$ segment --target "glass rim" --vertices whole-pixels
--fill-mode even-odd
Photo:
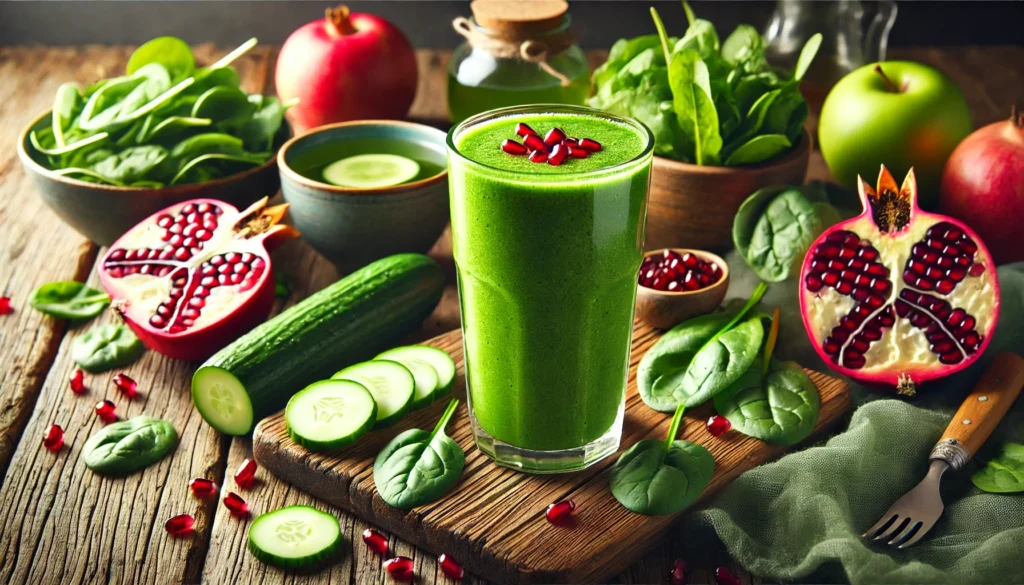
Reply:
[[[560,104],[533,104],[501,108],[487,111],[475,115],[453,126],[447,134],[446,144],[450,160],[453,155],[465,163],[486,171],[506,178],[521,179],[528,183],[547,182],[566,182],[617,174],[638,164],[644,160],[652,157],[655,141],[652,131],[639,120],[584,106]],[[459,132],[492,119],[526,113],[544,114],[549,113],[563,113],[593,116],[616,122],[633,128],[646,138],[645,148],[637,155],[620,163],[605,167],[574,173],[547,173],[539,175],[531,172],[503,169],[476,161],[461,152],[455,144],[455,137]]]

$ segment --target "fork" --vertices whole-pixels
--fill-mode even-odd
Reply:
[[[916,543],[934,526],[944,509],[939,489],[940,481],[945,472],[960,470],[984,443],[1014,402],[1024,386],[1024,358],[1010,352],[1004,352],[995,356],[972,392],[961,405],[929,456],[930,465],[925,478],[915,487],[894,503],[875,525],[861,536],[903,549]]]

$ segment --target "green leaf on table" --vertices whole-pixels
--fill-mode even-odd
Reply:
[[[144,468],[160,460],[176,446],[177,434],[172,424],[166,420],[145,416],[138,416],[131,419],[107,425],[87,440],[82,449],[82,457],[87,467],[99,474],[107,476],[118,476],[125,475]]]
[[[1024,445],[1013,443],[1005,443],[1002,447],[999,455],[989,461],[972,475],[971,479],[975,486],[984,491],[992,493],[1011,493],[1024,492]]]
[[[723,162],[723,166],[735,166],[759,163],[770,159],[787,150],[791,145],[790,141],[784,134],[763,134],[752,138],[732,152],[727,159]]]
[[[168,36],[155,38],[143,44],[134,51],[129,59],[126,69],[126,74],[130,75],[135,73],[143,67],[152,63],[157,63],[165,67],[174,81],[178,81],[187,77],[192,74],[195,68],[195,61],[194,56],[188,44],[179,38]]]
[[[734,429],[744,434],[775,444],[792,445],[806,438],[813,430],[818,421],[820,402],[818,389],[799,365],[793,362],[780,362],[773,360],[766,374],[758,367],[751,367],[727,389],[714,397],[714,405],[717,412],[728,419]]]
[[[91,373],[96,373],[131,364],[144,354],[145,348],[141,342],[127,326],[118,324],[106,324],[91,329],[83,335],[75,339],[72,345],[72,358],[81,368]]]
[[[30,306],[43,313],[54,317],[72,319],[82,319],[94,317],[102,311],[110,302],[110,297],[105,293],[87,286],[80,282],[74,281],[60,281],[44,284],[35,290],[29,300]]]

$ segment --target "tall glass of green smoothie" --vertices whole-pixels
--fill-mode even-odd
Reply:
[[[493,110],[464,121],[450,131],[447,139],[453,247],[459,286],[470,414],[478,447],[500,465],[534,473],[555,473],[582,469],[617,451],[620,438],[638,272],[642,259],[653,137],[640,122],[581,107],[538,105]],[[523,154],[518,146],[501,147],[504,140],[538,145],[522,135],[530,129],[542,139],[555,128],[571,139],[558,150],[574,153],[564,157]]]

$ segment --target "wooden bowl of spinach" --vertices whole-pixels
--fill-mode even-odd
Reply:
[[[45,203],[64,221],[97,244],[108,245],[141,220],[170,205],[194,198],[213,198],[243,207],[279,189],[275,152],[292,134],[284,116],[285,106],[272,96],[248,95],[239,88],[239,75],[229,64],[256,43],[253,39],[210,66],[198,67],[187,44],[172,37],[161,37],[141,46],[131,57],[124,75],[96,82],[85,89],[66,83],[59,88],[52,109],[41,114],[24,129],[18,141],[18,154],[26,173],[39,190]]]

